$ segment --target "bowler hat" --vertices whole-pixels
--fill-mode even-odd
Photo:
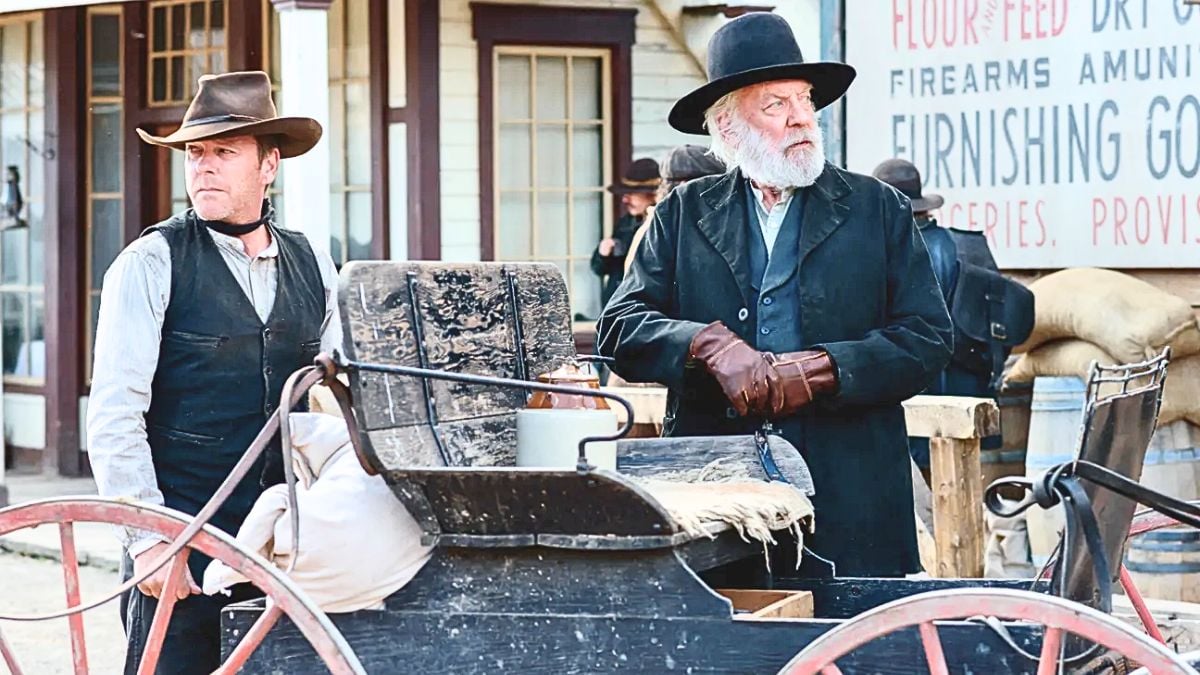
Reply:
[[[877,166],[873,173],[875,178],[892,186],[910,199],[913,213],[918,213],[937,209],[944,203],[944,199],[940,195],[934,194],[922,195],[922,181],[919,171],[912,163],[902,159],[889,159]]]
[[[186,111],[180,128],[166,136],[156,136],[137,128],[137,133],[147,143],[181,150],[190,142],[235,136],[271,136],[276,138],[281,158],[298,156],[310,150],[319,141],[323,130],[316,120],[304,117],[278,117],[271,95],[271,85],[267,73],[260,71],[243,71],[216,75],[201,75],[197,93]]]
[[[707,66],[709,82],[679,99],[667,117],[671,126],[684,133],[705,134],[705,112],[724,95],[746,86],[769,81],[798,79],[811,83],[813,107],[819,110],[843,96],[857,72],[848,64],[833,62],[805,62],[792,30],[786,20],[775,14],[767,12],[750,12],[728,22],[716,31],[708,43]]]
[[[608,190],[615,194],[644,193],[654,193],[662,181],[658,164],[655,160],[648,158],[641,158],[631,163],[617,182],[609,186]]]

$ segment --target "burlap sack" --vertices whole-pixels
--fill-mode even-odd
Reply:
[[[1026,341],[1015,349],[1014,353],[1024,353],[1055,339],[1078,338],[1093,343],[1123,363],[1133,363],[1157,355],[1164,346],[1171,345],[1174,359],[1200,353],[1200,328],[1189,302],[1131,276],[1110,270],[1093,268],[1073,268],[1060,271],[1037,280],[1029,286],[1036,299],[1034,330]]]
[[[1032,382],[1036,376],[1075,376],[1087,381],[1089,365],[1093,360],[1102,365],[1114,365],[1119,362],[1098,346],[1082,340],[1066,339],[1047,343],[1021,356],[1014,364],[1005,377],[1005,382]],[[1194,424],[1200,424],[1200,354],[1188,357],[1172,360],[1168,366],[1162,404],[1158,422],[1160,426],[1185,418]],[[1115,390],[1102,388],[1100,394],[1107,395]]]

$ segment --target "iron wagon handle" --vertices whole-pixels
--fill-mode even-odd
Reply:
[[[608,392],[567,385],[557,385],[525,380],[492,376],[460,373],[406,366],[372,363],[349,360],[340,360],[336,362],[340,369],[449,381],[488,386],[494,386],[553,393],[596,396],[619,403],[626,410],[626,419],[622,427],[614,434],[586,437],[580,440],[576,468],[578,472],[585,473],[593,467],[587,461],[585,446],[591,442],[606,442],[619,440],[627,435],[632,429],[634,422],[634,412],[632,404],[626,398]]]

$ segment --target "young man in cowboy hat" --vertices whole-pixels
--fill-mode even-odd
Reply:
[[[770,424],[804,454],[813,475],[818,529],[806,542],[811,551],[836,564],[837,575],[897,576],[919,571],[908,451],[901,401],[922,390],[950,357],[950,322],[922,240],[915,229],[908,199],[876,179],[844,171],[825,162],[816,112],[844,94],[856,72],[842,63],[805,63],[789,25],[777,15],[755,11],[728,22],[713,35],[708,48],[709,82],[676,102],[668,120],[684,133],[711,134],[713,151],[732,169],[728,174],[694,180],[676,189],[659,206],[625,281],[605,309],[598,326],[598,352],[616,359],[612,370],[631,381],[655,381],[670,388],[663,431],[668,435],[746,434]]]
[[[157,503],[194,515],[209,500],[278,405],[283,383],[290,373],[340,344],[340,324],[336,309],[337,274],[328,253],[313,248],[301,233],[279,228],[265,192],[275,176],[280,159],[304,154],[316,144],[323,130],[314,119],[276,116],[267,75],[259,71],[201,77],[198,91],[177,131],[163,138],[137,130],[145,142],[185,152],[185,183],[192,207],[152,227],[120,253],[106,273],[101,298],[87,427],[89,456],[101,495]],[[219,610],[232,599],[200,595],[197,583],[208,560],[193,550],[161,654],[160,672],[209,673],[219,665]],[[126,672],[133,673],[138,666],[169,566],[164,566],[121,600],[127,637]],[[278,448],[268,451],[210,522],[230,534],[236,531],[265,486],[283,480]],[[144,531],[124,530],[126,580],[147,570],[168,544]]]
[[[602,279],[601,305],[606,304],[621,282],[624,274],[624,264],[634,233],[645,218],[648,209],[654,205],[656,192],[661,182],[658,164],[651,158],[641,158],[631,163],[620,180],[607,188],[610,192],[620,195],[625,212],[616,223],[612,236],[600,241],[591,258],[591,270]]]

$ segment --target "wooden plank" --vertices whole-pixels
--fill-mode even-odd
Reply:
[[[959,439],[981,438],[999,433],[999,408],[991,399],[963,397],[919,395],[903,402],[907,431],[910,436],[929,438],[937,437]]]
[[[813,618],[813,599],[811,591],[749,589],[715,589],[717,593],[729,599],[733,605],[735,612],[735,619],[746,620],[777,619],[794,619]]]
[[[933,485],[933,510],[934,534],[937,546],[937,568],[935,575],[942,578],[983,577],[984,543],[985,545],[979,439],[930,438],[930,462]]]
[[[1049,593],[1049,582],[1026,579],[898,579],[876,578],[817,578],[777,577],[774,587],[778,589],[807,590],[813,592],[816,616],[827,619],[848,619],[881,605],[918,594],[934,591],[961,588],[993,588],[1027,590]]]

